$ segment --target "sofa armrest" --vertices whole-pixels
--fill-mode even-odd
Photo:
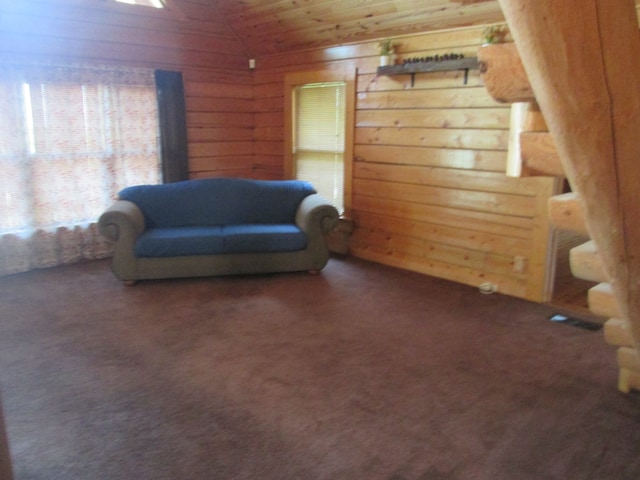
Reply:
[[[339,214],[335,207],[328,202],[325,198],[318,194],[313,194],[304,198],[298,208],[295,219],[296,225],[308,235],[323,235],[329,232],[337,225],[339,218]]]
[[[116,200],[100,217],[98,223],[100,233],[106,238],[115,242],[126,240],[134,241],[144,232],[145,226],[144,216],[135,203],[123,200]]]
[[[111,268],[116,277],[124,281],[134,281],[138,279],[138,263],[134,253],[135,244],[138,238],[145,230],[144,216],[135,203],[118,199],[99,217],[98,224],[100,233],[108,239],[115,242],[113,258],[111,264]]]

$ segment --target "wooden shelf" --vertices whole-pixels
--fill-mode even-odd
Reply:
[[[467,83],[469,69],[479,69],[479,64],[477,58],[473,57],[459,59],[425,62],[409,63],[402,65],[398,65],[382,66],[377,68],[377,74],[389,76],[398,75],[412,75],[411,87],[414,85],[414,77],[416,73],[427,73],[441,71],[465,70],[464,84]]]

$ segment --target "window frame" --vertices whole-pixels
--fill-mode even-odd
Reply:
[[[285,179],[295,179],[296,175],[293,151],[294,145],[293,132],[294,118],[294,94],[295,88],[306,84],[332,82],[345,82],[345,131],[344,162],[344,193],[344,212],[341,217],[349,219],[351,215],[352,201],[353,155],[354,145],[355,111],[356,85],[356,69],[348,70],[327,70],[296,72],[285,74],[284,81],[284,159],[283,166]]]

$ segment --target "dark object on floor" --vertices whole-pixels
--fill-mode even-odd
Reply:
[[[601,330],[603,325],[592,322],[587,321],[572,317],[567,316],[560,314],[555,314],[549,318],[552,322],[564,324],[580,328],[591,331],[596,331]]]

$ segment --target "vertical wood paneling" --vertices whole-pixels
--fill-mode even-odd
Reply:
[[[352,68],[358,68],[354,153],[352,213],[354,228],[350,246],[351,254],[365,259],[477,286],[485,282],[497,283],[499,292],[538,301],[544,301],[548,228],[545,211],[541,206],[555,189],[551,179],[513,179],[504,175],[508,145],[509,105],[499,104],[487,94],[477,72],[471,72],[466,86],[461,72],[442,72],[416,75],[413,88],[409,76],[377,77],[376,43],[349,45],[342,52],[339,47],[260,58],[254,78],[256,102],[266,108],[256,116],[256,163],[271,162],[260,169],[269,170],[278,154],[282,135],[276,109],[282,102],[282,93],[278,88],[286,72]],[[472,57],[481,40],[481,28],[466,29],[400,38],[399,57],[458,52]],[[515,272],[514,256],[524,257],[525,270]]]
[[[187,114],[190,177],[223,176],[253,176],[253,109],[251,76],[247,67],[248,55],[226,23],[211,9],[189,2],[179,3],[185,20],[168,12],[149,8],[99,1],[32,0],[15,2],[2,2],[0,6],[0,57],[108,64],[115,64],[181,71],[184,76]]]

